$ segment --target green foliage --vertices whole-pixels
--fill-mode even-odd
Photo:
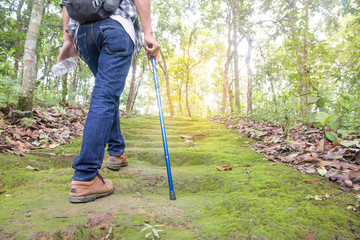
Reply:
[[[63,115],[64,115],[68,114],[68,110],[67,110],[60,105],[56,105],[58,106],[53,106],[51,109],[56,113]]]
[[[13,54],[13,50],[8,51],[2,47],[0,47],[0,108],[9,105],[13,105],[15,104],[20,92],[21,82],[19,79],[13,79],[13,76],[14,70],[12,67],[13,63],[9,60],[9,56]]]
[[[22,118],[20,121],[20,123],[21,125],[30,126],[34,124],[35,122],[36,124],[36,120],[35,120],[31,118]]]
[[[144,222],[145,227],[140,231],[142,232],[147,230],[148,231],[145,236],[146,239],[150,238],[151,239],[160,239],[159,231],[160,232],[164,230],[158,229],[156,228],[160,227],[164,225],[155,225],[153,226],[149,224],[145,223]]]
[[[327,139],[333,142],[337,141],[338,139],[338,135],[334,132],[325,132],[325,135]]]

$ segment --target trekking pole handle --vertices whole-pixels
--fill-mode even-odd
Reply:
[[[152,48],[153,46],[154,45],[150,43],[146,46],[148,46],[148,48]],[[150,54],[150,59],[156,58],[154,57],[156,56],[151,56]]]

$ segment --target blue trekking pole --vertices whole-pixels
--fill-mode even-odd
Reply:
[[[156,62],[155,57],[151,57],[151,59],[152,67],[156,92],[158,105],[159,110],[159,114],[161,127],[163,144],[167,171],[168,180],[170,193],[170,200],[176,200],[175,192],[174,191],[173,187],[171,171],[169,157],[165,128],[163,114],[161,100],[159,87],[159,83],[156,65]]]

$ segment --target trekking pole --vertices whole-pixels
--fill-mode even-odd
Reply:
[[[175,192],[174,191],[173,187],[171,171],[170,164],[166,135],[164,121],[162,107],[160,94],[159,83],[156,65],[156,61],[155,57],[151,57],[152,68],[153,72],[155,87],[157,98],[159,113],[161,127],[163,144],[167,171],[168,181],[170,193],[169,192],[170,198],[170,200],[176,200]]]

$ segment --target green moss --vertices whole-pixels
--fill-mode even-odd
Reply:
[[[158,117],[146,116],[137,118],[121,119],[122,131],[126,140],[129,166],[115,173],[105,168],[101,170],[103,176],[112,179],[115,185],[115,193],[111,196],[90,203],[77,205],[68,203],[69,184],[72,174],[71,161],[79,152],[81,145],[80,139],[55,149],[36,151],[25,158],[10,155],[0,154],[0,187],[0,238],[14,234],[14,239],[27,239],[40,231],[55,239],[101,239],[107,235],[110,226],[100,229],[87,227],[89,212],[110,212],[114,217],[111,226],[113,239],[143,239],[146,233],[141,231],[146,218],[153,225],[163,225],[161,235],[163,239],[245,239],[250,237],[260,239],[304,239],[311,231],[316,239],[353,239],[353,235],[347,225],[348,219],[352,221],[355,229],[359,229],[360,218],[358,214],[346,209],[348,205],[355,202],[355,195],[351,193],[344,193],[324,178],[312,183],[305,181],[320,176],[302,175],[293,166],[282,164],[271,164],[260,155],[243,146],[251,144],[253,140],[242,138],[235,132],[210,122],[206,119],[172,118],[165,119],[176,200],[170,202],[160,127]],[[180,135],[194,136],[202,133],[202,138],[195,141],[197,146],[186,144]],[[331,197],[323,201],[309,200],[305,196],[324,195],[329,193]],[[230,171],[219,172],[215,167],[228,164],[234,168]],[[28,165],[38,169],[38,171],[27,169]]]

